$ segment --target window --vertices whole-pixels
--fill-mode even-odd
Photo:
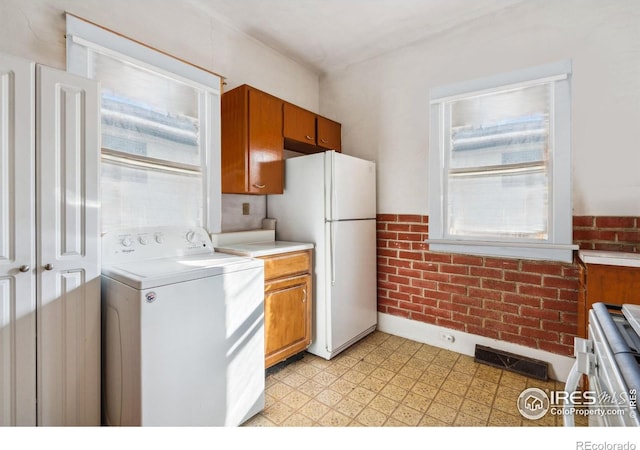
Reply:
[[[430,185],[430,250],[483,255],[554,260],[570,262],[575,248],[572,243],[570,129],[570,62],[563,62],[435,89],[431,92]]]
[[[102,90],[101,115],[102,139],[101,166],[101,212],[103,232],[119,228],[165,225],[203,226],[214,232],[219,231],[220,215],[219,144],[219,109],[220,77],[139,44],[72,16],[67,15],[68,70],[100,81]]]

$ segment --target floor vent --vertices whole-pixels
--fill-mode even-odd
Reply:
[[[475,350],[475,354],[474,361],[486,364],[498,368],[545,381],[548,381],[548,363],[538,360],[494,349],[480,345],[476,345]]]

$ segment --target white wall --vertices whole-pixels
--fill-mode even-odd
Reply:
[[[248,84],[316,112],[319,107],[319,83],[317,74],[238,31],[215,15],[189,1],[161,0],[0,0],[0,51],[33,60],[62,70],[66,69],[65,32],[66,26],[63,12],[67,11],[102,26],[214,72],[226,78],[226,90],[242,84]],[[253,216],[266,210],[266,196],[242,196],[222,195],[224,229],[251,228],[260,221]],[[241,202],[251,203],[252,217],[242,216]]]
[[[572,106],[573,198],[575,215],[640,215],[640,5],[637,0],[536,0],[525,3],[442,34],[439,38],[402,49],[325,76],[320,83],[321,104],[319,112],[343,123],[343,152],[378,161],[378,211],[382,213],[428,214],[427,162],[428,158],[429,88],[570,58],[573,62]]]

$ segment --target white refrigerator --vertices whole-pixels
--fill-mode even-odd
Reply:
[[[276,219],[276,237],[279,240],[315,243],[314,258],[312,342],[307,351],[326,359],[330,359],[376,329],[377,320],[376,223],[376,168],[373,162],[331,151],[285,159],[285,182],[284,193],[280,195],[269,195],[267,201],[267,216]]]

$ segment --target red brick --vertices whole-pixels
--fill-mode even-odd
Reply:
[[[467,276],[463,275],[453,275],[453,273],[450,277],[450,282],[453,284],[457,284],[469,287],[480,287],[480,279],[476,277]]]
[[[378,281],[387,281],[387,275],[388,274],[379,272],[378,271],[377,276]]]
[[[391,223],[387,224],[387,231],[404,232],[409,232],[410,230],[410,225],[406,224],[394,223]]]
[[[411,225],[410,226],[410,230],[408,230],[412,232],[423,233],[428,233],[429,229],[428,225],[421,225],[423,224],[418,225],[413,224]]]
[[[506,332],[502,332],[500,335],[501,339],[513,343],[535,348],[537,347],[537,343],[536,339],[528,337],[523,336],[519,334],[510,333]]]
[[[424,305],[432,307],[437,307],[438,301],[437,299],[427,298],[426,298],[422,296],[412,296],[411,300],[413,304],[414,303]]]
[[[446,263],[451,263],[451,255],[449,254],[437,253],[425,253],[424,258],[425,261],[435,262]]]
[[[516,305],[508,303],[499,302],[491,300],[484,300],[483,304],[484,308],[491,310],[505,312],[514,314],[518,314],[519,307]]]
[[[524,305],[532,307],[539,308],[542,300],[538,297],[525,296],[523,295],[508,293],[504,293],[503,298],[504,302],[508,303],[512,303],[518,305]]]
[[[421,235],[417,233],[398,233],[398,237],[397,238],[398,240],[409,241],[421,241],[422,239]]]
[[[449,280],[449,275],[445,274],[441,274],[436,272],[430,272],[424,271],[422,277],[423,279],[435,281],[440,282],[448,282]]]
[[[526,306],[520,306],[520,314],[524,317],[533,317],[541,319],[559,321],[559,311],[551,311],[543,309],[539,309]]]
[[[394,291],[398,289],[398,285],[396,283],[392,283],[385,281],[378,281],[378,283],[377,284],[379,289],[385,289]]]
[[[381,231],[385,231],[387,228],[387,224],[384,222],[377,222],[376,225],[376,230]]]
[[[420,251],[425,252],[429,250],[429,244],[422,242],[412,242],[411,245],[411,250],[416,251]],[[427,238],[423,236],[423,240]]]
[[[438,318],[436,322],[437,325],[450,329],[458,330],[460,331],[464,331],[465,329],[465,324],[446,319],[440,318]]]
[[[419,278],[422,276],[422,272],[417,270],[403,268],[399,268],[398,271],[398,275],[413,278]]]
[[[378,266],[383,265],[388,265],[388,258],[379,256],[377,258],[377,264]]]
[[[392,315],[399,316],[406,318],[409,318],[410,313],[407,311],[395,308],[393,308],[389,306],[388,308],[387,306],[387,313]]]
[[[563,323],[577,325],[577,313],[562,312],[560,315],[561,316],[561,320]]]
[[[401,309],[409,311],[418,312],[422,312],[423,310],[423,306],[421,305],[410,302],[399,301],[397,306]]]
[[[520,335],[540,339],[551,342],[559,342],[559,334],[554,331],[549,331],[535,328],[521,327]]]
[[[611,230],[607,231],[596,229],[578,229],[573,231],[573,239],[579,241],[611,241],[615,240],[616,232]]]
[[[399,255],[397,250],[382,248],[377,250],[377,254],[380,256],[391,257],[395,258]]]
[[[472,266],[482,266],[484,262],[482,257],[475,256],[461,255],[452,255],[452,264],[462,264]]]
[[[392,248],[408,250],[410,250],[412,245],[410,242],[402,242],[393,240],[387,242],[387,247]]]
[[[492,267],[499,268],[505,270],[519,270],[519,262],[515,260],[510,260],[491,258],[486,258],[485,263],[485,267]]]
[[[453,295],[452,297],[452,301],[459,304],[471,306],[478,307],[478,308],[482,306],[482,300],[480,299],[467,296],[457,295]]]
[[[488,278],[503,279],[503,275],[504,271],[500,269],[493,268],[477,267],[470,267],[470,275],[484,278]]]
[[[559,322],[547,321],[542,321],[542,329],[546,331],[554,331],[559,333],[563,333],[575,335],[577,332],[577,328],[576,324],[571,324]]]
[[[397,307],[398,303],[398,301],[385,298],[379,298],[378,300],[378,304],[381,305],[388,306]]]
[[[512,281],[522,283],[534,284],[538,286],[542,284],[542,276],[537,274],[519,272],[505,271],[504,274],[504,279],[507,281]]]
[[[484,319],[473,316],[470,316],[467,314],[460,313],[456,312],[452,312],[452,319],[462,323],[469,324],[477,326],[481,326]]]
[[[542,305],[543,309],[559,311],[571,312],[576,311],[577,306],[576,303],[572,302],[565,301],[549,300],[544,299]]]
[[[543,280],[543,286],[548,287],[553,287],[563,289],[578,289],[579,284],[577,279],[567,278],[547,277],[545,276]]]
[[[385,240],[381,240],[379,238],[376,242],[377,249],[389,247],[388,246],[389,241]]]
[[[421,295],[422,293],[422,288],[414,287],[403,285],[402,285],[398,287],[398,291],[404,293],[415,295]]]
[[[441,309],[428,306],[424,306],[424,313],[430,315],[437,317],[440,317],[450,319],[451,315],[451,312],[446,310]]]
[[[530,272],[536,274],[541,274],[561,276],[562,272],[562,267],[560,264],[552,263],[548,263],[522,262],[522,272]]]
[[[421,223],[422,219],[422,216],[418,215],[413,215],[402,214],[398,215],[398,221],[401,222],[414,222]]]
[[[593,227],[595,223],[595,217],[593,216],[574,216],[573,219],[573,226],[576,227]]]
[[[381,313],[387,313],[387,307],[382,305],[377,304],[377,311]]]
[[[394,232],[384,231],[378,231],[377,234],[377,239],[384,240],[394,240],[398,238],[398,234]]]
[[[427,215],[423,216],[422,217],[422,223],[427,224],[429,223],[429,216],[425,216]]]
[[[437,289],[437,282],[429,280],[416,279],[412,279],[411,281],[411,285],[413,286],[435,290]]]
[[[526,285],[519,285],[518,288],[518,293],[526,295],[538,296],[540,297],[552,299],[557,299],[558,295],[558,289]]]
[[[444,273],[456,274],[460,275],[464,275],[468,274],[468,267],[462,265],[440,264],[440,271]]]
[[[409,261],[401,259],[394,259],[390,258],[389,261],[389,266],[392,266],[406,268],[411,268],[411,261]]]
[[[397,215],[393,214],[377,214],[376,219],[379,221],[385,221],[389,222],[390,221],[392,222],[397,221]]]
[[[411,318],[418,321],[433,324],[437,323],[436,322],[436,317],[424,314],[414,312],[412,313],[411,314]]]
[[[439,264],[431,263],[417,262],[413,262],[412,267],[417,270],[427,271],[434,272],[438,272],[439,270]]]
[[[486,299],[499,300],[502,298],[502,294],[500,291],[469,287],[468,295],[471,297],[476,297],[480,299]]]
[[[415,260],[422,261],[423,259],[423,253],[417,252],[412,252],[400,251],[399,253],[399,257],[405,259]]]
[[[632,242],[636,243],[640,242],[640,231],[626,231],[622,232],[617,232],[618,241],[625,242]]]
[[[389,275],[388,277],[388,281],[400,284],[401,285],[409,285],[410,283],[410,279],[406,277],[402,277],[393,275]]]
[[[438,285],[438,289],[444,292],[449,292],[449,293],[465,295],[467,292],[467,288],[463,286],[445,283],[439,283]]]
[[[563,276],[569,278],[577,278],[580,276],[580,272],[579,268],[571,266],[565,266],[567,267],[563,267]]]
[[[577,290],[559,290],[558,297],[560,300],[564,300],[573,302],[577,302],[579,295],[579,294]]]
[[[423,292],[423,296],[427,298],[431,298],[433,299],[450,301],[451,299],[451,294],[449,293],[424,289]]]
[[[391,291],[388,295],[389,297],[390,298],[403,301],[410,302],[411,298],[409,294],[400,292]]]
[[[540,319],[531,317],[526,317],[516,314],[503,314],[503,321],[516,325],[529,327],[534,328],[540,328],[540,323],[541,323]]]
[[[492,319],[498,321],[501,319],[501,315],[499,312],[473,307],[469,307],[469,315],[480,317],[486,319]]]
[[[468,309],[465,305],[459,305],[452,301],[442,301],[442,300],[438,302],[438,308],[440,308],[444,310],[453,311],[460,313],[460,312],[464,312],[466,313]]]
[[[377,268],[378,272],[382,272],[392,274],[396,274],[397,272],[397,268],[393,267],[385,266],[378,266]]]
[[[483,278],[481,282],[482,288],[506,292],[516,292],[516,284],[512,282],[508,282],[487,278]]]
[[[635,217],[603,217],[596,217],[596,228],[631,228],[635,226]]]
[[[510,333],[517,334],[519,330],[518,326],[500,321],[493,320],[489,319],[485,319],[484,326],[493,330],[496,330],[500,332],[506,332]]]

